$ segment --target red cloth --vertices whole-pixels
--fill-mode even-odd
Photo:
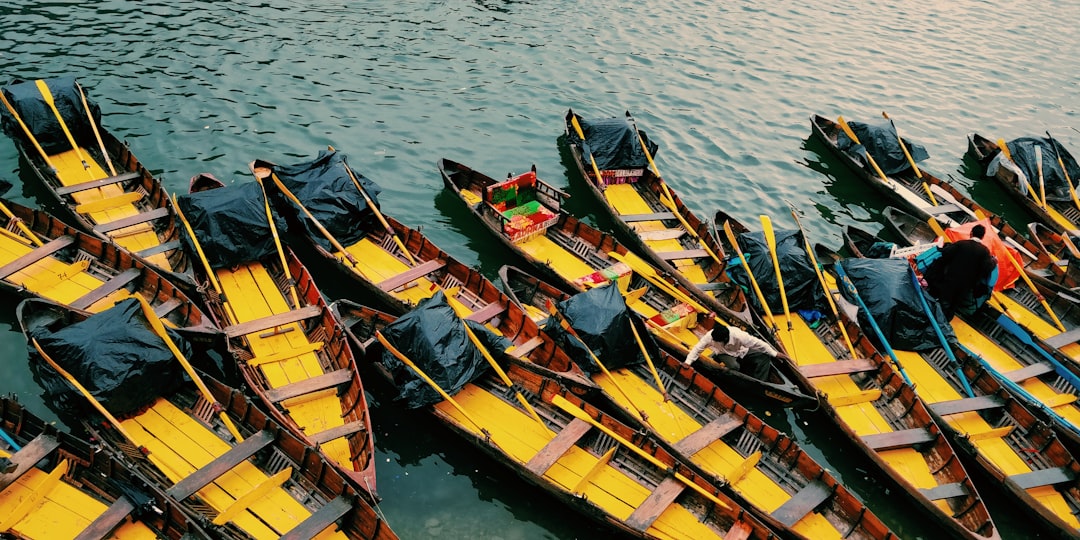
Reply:
[[[998,277],[993,289],[1000,291],[1013,287],[1020,275],[1010,260],[1008,254],[1012,255],[1017,262],[1022,261],[1017,250],[1006,245],[1002,239],[998,236],[997,231],[991,224],[989,218],[948,228],[945,232],[950,242],[971,238],[971,230],[976,225],[982,224],[987,231],[980,242],[987,247],[993,256],[997,259],[998,271]]]

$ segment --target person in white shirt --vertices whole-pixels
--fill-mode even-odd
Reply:
[[[758,379],[763,379],[767,377],[772,359],[778,356],[779,352],[768,343],[738,328],[717,324],[710,333],[703,336],[689,352],[684,362],[688,366],[699,361],[699,370],[706,372],[733,369]],[[713,351],[712,358],[702,357],[701,354],[707,347]]]

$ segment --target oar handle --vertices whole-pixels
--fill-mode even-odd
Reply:
[[[290,287],[290,291],[294,307],[299,308],[300,304],[296,287],[290,272],[287,258],[280,240],[276,225],[265,187],[261,179],[256,176],[257,181],[260,187],[264,200],[264,207],[269,226],[282,267],[283,273]]]
[[[116,176],[116,172],[99,131],[97,123],[90,110],[86,96],[81,85],[77,82],[75,83],[80,95],[82,104],[86,113],[93,132],[98,143],[104,159],[109,169],[111,176]]]
[[[869,149],[864,148],[869,162],[875,171],[883,180],[887,184],[891,184],[891,181],[878,165],[869,151]],[[846,121],[845,121],[841,115],[838,119],[838,124],[849,138],[857,144],[862,145],[862,144],[857,137]]]

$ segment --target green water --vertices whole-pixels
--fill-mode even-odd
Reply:
[[[884,202],[807,139],[810,113],[868,120],[887,110],[907,136],[925,145],[932,157],[925,167],[956,182],[992,209],[1020,220],[1028,219],[994,187],[964,176],[965,135],[971,131],[1005,139],[1049,130],[1066,147],[1080,148],[1077,117],[1080,40],[1068,37],[1078,21],[1078,4],[1065,1],[953,2],[769,3],[688,1],[652,2],[399,1],[69,2],[21,0],[0,3],[0,71],[6,79],[76,75],[101,106],[106,127],[122,137],[171,190],[184,191],[189,177],[205,170],[227,181],[247,181],[247,163],[257,157],[284,164],[307,159],[330,143],[348,154],[354,167],[382,185],[385,212],[424,231],[438,245],[492,277],[507,260],[503,251],[443,189],[434,162],[445,156],[497,177],[536,164],[541,178],[572,193],[568,210],[606,228],[559,140],[562,118],[569,106],[586,117],[617,116],[627,109],[661,146],[656,162],[666,179],[701,217],[721,207],[748,224],[769,213],[778,227],[792,226],[785,200],[798,205],[812,240],[839,246],[838,226],[855,224],[877,232]],[[381,508],[401,537],[582,538],[608,534],[487,460],[422,414],[402,412],[381,404],[375,408]],[[937,538],[941,532],[906,500],[819,414],[794,414],[750,403],[754,411],[796,438],[904,538]],[[14,320],[14,298],[1,297],[0,318],[0,391],[15,394],[37,414],[49,415],[26,365],[25,345]],[[978,484],[1005,538],[1029,538],[1043,534],[986,480]],[[8,196],[31,205],[48,205],[49,198],[20,166],[14,146],[0,139],[0,174],[17,185]],[[326,294],[364,300],[343,277],[318,264],[311,264]]]

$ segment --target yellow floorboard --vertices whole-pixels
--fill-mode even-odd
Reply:
[[[366,279],[376,284],[380,282],[398,275],[408,270],[409,266],[366,238],[365,238],[345,249],[354,257],[357,263],[353,269]],[[414,305],[434,294],[433,285],[426,277],[421,277],[403,290],[399,290],[389,293],[399,300]],[[349,264],[339,253],[338,258]]]
[[[108,508],[105,503],[62,481],[40,500],[27,516],[12,526],[8,533],[20,538],[41,539],[73,539]],[[33,495],[34,490],[47,476],[46,472],[36,468],[30,470],[0,494],[0,515],[5,515],[23,500]],[[110,537],[122,539],[156,539],[154,532],[142,523],[126,521]]]
[[[653,212],[646,201],[642,198],[633,184],[614,184],[606,187],[604,193],[610,205],[621,215],[647,214]],[[706,279],[702,268],[691,259],[681,259],[671,262],[676,269],[693,283],[705,283]],[[652,250],[659,253],[681,251],[685,249],[677,239],[670,240],[649,240],[645,242]],[[640,232],[662,230],[668,228],[660,221],[645,221],[633,223],[632,228]]]

